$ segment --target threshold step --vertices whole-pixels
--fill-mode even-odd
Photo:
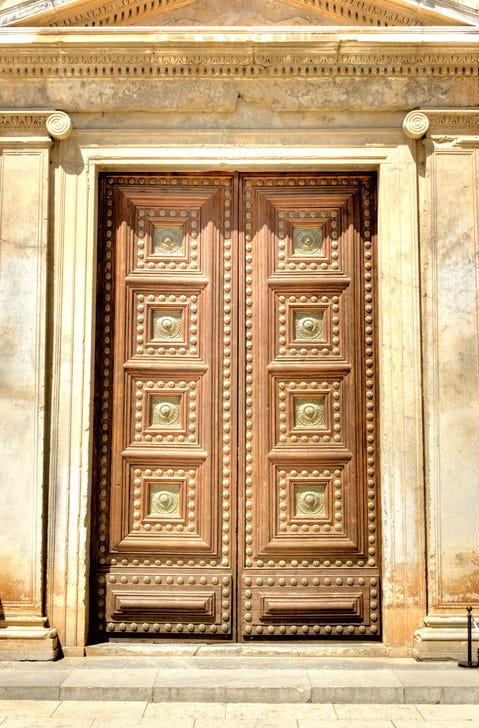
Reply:
[[[65,658],[53,663],[0,663],[0,699],[28,700],[186,702],[211,703],[239,703],[428,704],[447,703],[452,704],[479,703],[479,670],[459,668],[456,663],[419,663],[410,658],[369,658],[267,657],[223,656],[91,657]]]

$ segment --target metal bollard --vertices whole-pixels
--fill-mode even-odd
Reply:
[[[472,607],[468,605],[467,610],[467,646],[468,648],[467,661],[459,661],[458,665],[462,667],[473,668],[479,668],[479,647],[477,653],[478,661],[472,661]]]

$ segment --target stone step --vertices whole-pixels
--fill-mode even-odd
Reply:
[[[116,701],[241,703],[426,704],[446,703],[451,704],[479,703],[479,670],[459,668],[456,663],[420,663],[408,658],[393,659],[375,658],[246,657],[242,656],[216,657],[194,657],[91,656],[80,658],[65,658],[54,663],[0,663],[0,699]]]

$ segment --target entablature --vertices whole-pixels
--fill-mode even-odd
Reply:
[[[267,28],[255,29],[179,29],[115,28],[27,29],[5,28],[0,38],[0,76],[12,79],[77,77],[82,78],[202,78],[206,77],[251,79],[255,78],[328,77],[454,77],[477,76],[479,67],[479,29],[463,28],[448,29],[411,28],[406,31],[392,28],[362,29],[321,28],[312,30]]]

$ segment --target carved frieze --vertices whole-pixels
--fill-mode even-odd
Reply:
[[[479,54],[475,36],[467,29],[455,29],[453,40],[445,42],[445,37],[433,29],[423,30],[420,38],[412,27],[405,38],[392,37],[380,29],[362,29],[357,39],[338,29],[324,29],[306,32],[289,29],[279,35],[274,28],[268,33],[240,29],[213,36],[209,32],[174,31],[163,28],[152,36],[143,29],[127,29],[90,28],[86,39],[83,30],[64,29],[55,33],[48,29],[34,31],[27,29],[20,35],[13,29],[3,31],[0,47],[0,76],[12,80],[22,78],[82,78],[107,80],[113,78],[155,79],[246,78],[343,77],[366,79],[379,74],[397,78],[425,77],[438,76],[445,78],[476,76],[479,68]]]

